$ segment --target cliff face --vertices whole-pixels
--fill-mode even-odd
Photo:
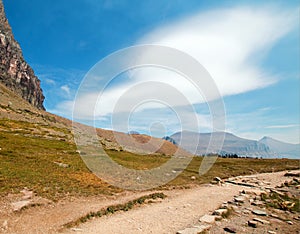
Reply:
[[[40,86],[40,80],[35,76],[34,72],[30,66],[26,62],[23,57],[21,48],[16,40],[14,39],[11,28],[5,15],[4,8],[2,0],[0,0],[0,82],[16,93],[18,94],[34,106],[40,109],[44,109],[43,103],[44,97],[42,90]]]

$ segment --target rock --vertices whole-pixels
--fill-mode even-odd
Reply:
[[[250,214],[252,212],[246,209],[241,212],[244,214]]]
[[[212,215],[207,215],[207,214],[203,216],[199,219],[200,222],[212,224],[215,222],[216,216]]]
[[[45,109],[43,105],[44,97],[42,90],[40,86],[40,80],[35,76],[34,72],[30,66],[25,61],[19,44],[14,38],[11,28],[8,22],[5,14],[3,4],[0,0],[0,54],[1,62],[0,77],[0,82],[34,106],[40,109]]]
[[[258,218],[253,218],[253,220],[263,224],[270,224],[270,222],[269,221]]]
[[[252,202],[251,201],[251,205],[257,206],[261,206],[264,205],[264,202],[256,200]]]
[[[248,190],[244,190],[245,194],[253,195],[260,196],[263,194],[268,194],[264,191],[259,189],[246,189]]]
[[[284,174],[284,176],[289,177],[300,177],[300,172],[288,172]]]
[[[244,203],[246,199],[244,196],[239,196],[235,198],[234,197],[234,201],[238,202],[239,203]]]
[[[230,226],[226,226],[224,229],[224,231],[231,233],[236,233],[237,231],[238,230],[234,227]]]
[[[24,201],[20,201],[12,203],[11,204],[11,205],[13,209],[14,212],[19,211],[21,210],[30,204],[30,201],[28,200],[22,200]]]
[[[209,230],[211,227],[211,225],[199,225],[189,228],[187,228],[183,230],[177,232],[177,234],[196,234]]]
[[[214,181],[221,182],[222,182],[222,179],[220,177],[216,177],[215,176]]]
[[[273,218],[279,219],[281,218],[277,215],[275,214],[271,214],[269,215]]]
[[[218,209],[214,211],[213,214],[214,215],[220,215],[221,216],[227,213],[229,211],[226,209]]]
[[[191,176],[191,180],[196,180],[196,177],[195,176]]]
[[[84,229],[76,228],[71,228],[72,231],[77,232],[82,232],[83,230]]]
[[[285,222],[289,224],[289,225],[293,225],[293,222],[289,220]]]
[[[253,210],[252,213],[259,216],[267,216],[267,213],[265,211],[259,210]]]
[[[258,226],[258,222],[253,220],[249,220],[248,222],[248,226],[255,228]]]
[[[25,200],[31,199],[34,195],[33,191],[31,191],[26,188],[25,188],[20,192],[24,194],[23,195],[22,199]]]
[[[274,231],[269,230],[267,233],[270,234],[276,234],[276,232]]]
[[[67,168],[71,166],[68,164],[66,164],[58,162],[53,162],[60,167]]]

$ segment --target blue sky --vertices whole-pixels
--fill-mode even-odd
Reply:
[[[156,1],[150,0],[140,1],[136,0],[126,1],[76,0],[30,0],[3,0],[7,16],[16,39],[22,47],[24,56],[41,80],[46,99],[45,106],[48,111],[71,118],[72,114],[72,103],[78,88],[85,74],[100,60],[109,54],[125,47],[142,44],[156,44],[169,46],[183,51],[194,57],[205,67],[215,80],[225,103],[226,115],[226,130],[242,137],[258,139],[266,135],[291,143],[299,143],[300,127],[299,56],[299,1],[242,1],[202,1],[196,0]],[[134,111],[128,129],[160,136],[173,133],[181,129],[176,115],[168,108],[149,107]],[[196,109],[201,131],[209,131],[211,127],[209,112],[206,104],[195,99],[192,92],[187,88],[181,91],[188,96]],[[102,102],[106,106],[114,106],[111,96],[121,94],[116,91],[128,88],[129,84],[118,78],[111,86]],[[105,128],[111,128],[111,113],[108,107],[99,118],[96,125]],[[182,83],[173,82],[174,78],[166,74],[159,79],[178,88]],[[126,130],[116,124],[116,130]],[[159,71],[149,71],[158,76]],[[187,122],[189,113],[185,113]],[[123,116],[118,113],[119,119]]]

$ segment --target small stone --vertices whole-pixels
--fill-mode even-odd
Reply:
[[[236,233],[237,231],[238,230],[234,227],[230,226],[226,226],[224,229],[224,231],[231,233]]]
[[[195,234],[203,232],[209,230],[211,227],[211,225],[198,225],[200,226],[196,226],[189,228],[187,228],[183,230],[177,231],[177,234]]]
[[[77,232],[82,232],[83,230],[84,229],[76,228],[71,228],[72,231]]]
[[[274,231],[270,231],[270,230],[266,233],[271,234],[276,234],[276,232]]]
[[[215,177],[214,180],[217,181],[222,182],[222,179],[219,177]]]
[[[253,220],[249,220],[248,222],[248,226],[255,228],[258,226],[258,222]]]
[[[274,214],[270,214],[271,217],[273,218],[280,219],[278,215]]]
[[[286,172],[284,176],[289,177],[300,177],[300,172],[287,172],[287,174]]]
[[[263,224],[270,224],[270,222],[269,221],[258,218],[253,218],[253,220]]]
[[[251,201],[251,205],[257,206],[261,206],[264,205],[264,202],[256,200],[252,202]]]
[[[191,180],[196,180],[196,177],[195,176],[191,176]]]
[[[215,222],[216,216],[211,215],[207,215],[207,214],[203,216],[198,220],[201,222],[212,224]]]
[[[289,224],[289,225],[293,225],[293,222],[289,220],[285,222]]]
[[[24,200],[26,201],[21,201],[15,202],[11,204],[13,209],[13,211],[19,211],[30,204],[30,201],[28,200]]]
[[[221,215],[222,217],[222,215],[227,213],[229,211],[226,209],[218,209],[214,211],[213,214],[214,215]]]
[[[245,209],[245,210],[242,211],[243,214],[250,214],[252,212],[250,211]]]
[[[259,216],[267,216],[267,213],[265,211],[257,210],[253,210],[252,213]]]
[[[70,165],[58,162],[53,162],[60,167],[66,168],[70,167]]]
[[[240,203],[244,203],[246,199],[244,196],[239,196],[233,199],[235,200],[235,201]]]
[[[32,198],[34,194],[33,191],[31,191],[26,188],[25,188],[20,192],[23,193],[23,197],[21,198],[24,200],[31,199]]]

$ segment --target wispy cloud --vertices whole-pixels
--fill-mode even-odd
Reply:
[[[67,95],[68,96],[70,96],[71,92],[70,91],[70,87],[68,85],[64,85],[59,88],[64,91]]]
[[[230,8],[213,10],[196,14],[158,27],[138,40],[135,44],[157,44],[172,47],[191,55],[205,67],[211,75],[220,91],[222,96],[228,96],[243,93],[268,86],[276,82],[281,77],[277,74],[273,74],[261,65],[264,57],[278,41],[296,28],[298,17],[298,10],[279,8],[272,6],[242,6]],[[93,92],[88,92],[81,95],[76,104],[82,115],[82,119],[91,119],[95,116],[87,116],[85,113],[95,113],[97,118],[102,118],[110,119],[113,111],[116,115],[115,105],[126,96],[126,102],[116,111],[119,116],[131,111],[130,103],[135,101],[146,92],[155,94],[159,91],[155,87],[150,86],[146,89],[134,88],[148,81],[160,82],[171,86],[186,98],[190,104],[196,105],[205,101],[190,82],[179,75],[163,69],[143,68],[142,70],[128,74],[129,79],[122,79],[104,91],[99,100],[99,93]],[[134,126],[138,129],[149,130],[149,125],[155,120],[155,114],[149,114],[149,110],[158,113],[158,106],[154,104],[138,110],[138,121],[134,122]],[[231,116],[239,120],[231,119],[228,128],[241,132],[246,133],[254,128],[245,128],[245,116],[249,119],[259,116],[257,121],[267,118],[260,112],[252,113],[235,114]],[[74,103],[72,100],[67,100],[58,105],[55,110],[70,113]],[[165,90],[164,95],[169,97],[173,106],[184,106],[182,99]],[[197,113],[200,120],[205,128],[209,129],[210,123],[208,117]],[[174,131],[178,130],[175,121],[170,121],[166,126]],[[91,110],[95,98],[98,102],[95,111]],[[263,129],[266,122],[258,123],[257,128]],[[266,109],[261,112],[269,111]]]
[[[285,125],[275,125],[267,126],[264,128],[273,129],[277,129],[292,128],[296,128],[300,126],[299,124],[289,124]]]

